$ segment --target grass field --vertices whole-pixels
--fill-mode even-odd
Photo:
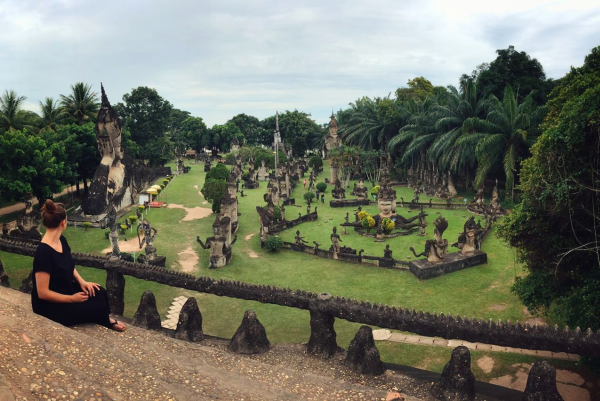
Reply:
[[[178,253],[191,249],[199,254],[199,263],[193,274],[260,284],[331,293],[335,295],[427,311],[487,319],[517,320],[524,321],[527,317],[521,302],[509,291],[515,276],[524,273],[515,262],[515,253],[492,234],[487,237],[482,249],[488,253],[488,264],[422,282],[406,271],[389,270],[360,264],[351,264],[283,250],[272,254],[260,248],[258,216],[255,207],[264,204],[263,195],[266,191],[266,182],[261,182],[258,189],[243,191],[247,196],[239,198],[239,229],[231,264],[219,270],[208,270],[209,250],[201,249],[195,240],[197,235],[203,240],[212,235],[214,215],[198,220],[182,221],[187,212],[182,209],[151,209],[145,216],[159,232],[154,243],[158,254],[167,256],[167,266],[174,270],[182,270]],[[195,293],[126,277],[125,315],[131,318],[137,307],[142,293],[149,289],[155,293],[160,313],[165,316],[171,300],[178,295],[196,296],[202,313],[205,333],[230,339],[237,328],[246,309],[253,309],[265,327],[270,340],[277,343],[301,343],[309,340],[309,312],[289,308]],[[444,237],[453,243],[469,214],[465,211],[441,211],[429,209],[427,237],[416,235],[389,239],[384,243],[376,243],[349,230],[341,244],[364,250],[366,255],[382,256],[385,244],[389,244],[395,258],[406,260],[412,255],[407,249],[412,245],[419,253],[423,248],[425,240],[433,236],[432,222],[440,212],[450,223]],[[385,361],[440,371],[449,358],[451,349],[382,343],[380,348]],[[293,241],[297,228],[309,243],[317,241],[325,248],[329,247],[332,226],[342,224],[347,211],[353,220],[353,211],[345,208],[334,209],[329,207],[331,185],[322,204],[318,203],[319,218],[316,222],[304,223],[280,234],[286,241]],[[204,181],[203,164],[192,164],[191,173],[175,177],[158,199],[190,208],[210,206],[199,193]],[[101,229],[68,228],[64,233],[74,251],[99,253],[110,245]],[[31,258],[0,252],[0,257],[10,278],[12,287],[17,289],[31,268]],[[337,319],[336,326],[339,345],[346,348],[360,325]],[[286,218],[291,219],[307,212],[303,197],[304,189],[301,184],[292,193],[299,207],[286,207]],[[90,268],[79,268],[87,280],[105,283],[105,272]],[[411,189],[399,187],[396,192],[406,200],[412,199]],[[532,358],[510,355],[509,359],[527,362]],[[397,212],[406,217],[412,216],[408,209],[399,207]],[[327,164],[318,181],[330,176]],[[127,234],[128,240],[137,242],[135,232]],[[365,210],[376,214],[376,206],[369,206]],[[489,354],[501,361],[505,354]]]

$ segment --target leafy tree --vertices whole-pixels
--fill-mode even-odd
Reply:
[[[529,309],[550,308],[571,327],[590,328],[595,331],[600,329],[600,316],[597,312],[600,299],[600,239],[598,235],[600,200],[598,185],[600,181],[600,71],[600,47],[596,47],[586,58],[583,67],[572,69],[561,81],[560,85],[551,93],[547,115],[542,127],[542,134],[531,150],[532,156],[523,162],[520,188],[523,192],[522,201],[500,224],[499,235],[518,250],[518,256],[529,272],[528,276],[517,278],[513,290]]]
[[[22,109],[22,106],[27,97],[23,96],[18,96],[16,92],[12,90],[6,90],[4,94],[0,98],[0,130],[4,131],[13,130],[19,130],[23,128],[24,113]]]
[[[404,88],[398,88],[395,93],[396,95],[396,100],[401,102],[414,101],[423,101],[429,96],[433,95],[434,91],[434,87],[432,83],[422,76],[411,79],[407,82],[408,87]]]
[[[187,119],[191,117],[191,113],[189,112],[174,108],[170,112],[170,119],[168,129],[171,133],[180,132],[182,129],[183,122]]]
[[[207,201],[212,202],[212,211],[216,213],[220,213],[220,204],[222,199],[227,192],[227,182],[221,179],[207,178],[201,190],[201,192]]]
[[[506,181],[506,187],[514,189],[515,177],[521,157],[527,154],[529,148],[528,131],[531,126],[531,115],[535,114],[535,106],[531,97],[526,97],[522,104],[517,104],[516,96],[511,87],[507,86],[504,92],[504,96],[502,102],[491,94],[486,103],[488,113],[485,120],[475,117],[466,120],[464,124],[478,143],[475,148],[478,165],[474,184],[479,185],[496,166],[502,166]]]
[[[208,179],[227,180],[230,174],[229,169],[222,163],[217,163],[215,166],[210,169],[206,176],[206,179]]]
[[[247,115],[242,113],[235,116],[227,122],[235,124],[243,135],[245,140],[248,145],[269,145],[272,140],[272,134],[264,128],[261,123],[256,117]]]
[[[314,155],[309,159],[308,164],[309,167],[318,169],[322,167],[323,167],[323,161],[321,157],[316,155]]]
[[[138,157],[144,160],[151,166],[161,166],[168,160],[172,150],[171,144],[165,135],[171,124],[171,115],[172,107],[170,103],[161,97],[155,89],[144,87],[134,88],[131,93],[123,96],[124,103],[120,103],[114,106],[120,117],[125,121],[125,125],[131,134],[131,140],[137,144],[138,150]]]
[[[311,201],[315,198],[315,194],[311,191],[309,191],[304,193],[303,197],[308,203],[313,202]]]
[[[279,124],[282,141],[286,147],[291,146],[294,157],[303,156],[307,149],[318,149],[318,144],[322,139],[326,131],[313,120],[310,118],[310,114],[296,110],[292,111],[287,110],[279,116]],[[273,140],[272,134],[275,130],[276,126],[276,117],[272,116],[263,120],[263,126],[269,134],[267,146],[271,144]]]
[[[239,128],[233,122],[228,122],[222,125],[214,125],[211,129],[206,132],[202,138],[202,142],[203,146],[211,150],[214,157],[219,151],[228,152],[231,147],[231,143],[234,137],[238,139],[238,141],[243,141],[243,135]]]
[[[52,98],[46,97],[44,102],[39,101],[41,112],[40,131],[52,130],[56,131],[59,126],[63,124],[67,116],[63,109],[61,108],[58,100],[56,101]]]
[[[187,140],[191,147],[195,149],[198,153],[202,152],[204,146],[203,143],[203,138],[208,134],[208,129],[202,118],[198,117],[188,117],[182,122],[181,127],[181,131]]]
[[[30,135],[25,132],[11,130],[0,135],[0,190],[4,199],[23,199],[26,193],[33,193],[40,203],[63,189],[63,182],[68,181],[70,172],[65,166],[66,155],[64,145],[57,141],[49,146],[41,137]]]
[[[323,193],[325,192],[327,188],[327,184],[325,182],[321,182],[316,185],[317,190],[321,193]]]
[[[92,91],[92,86],[78,81],[76,84],[71,86],[72,93],[68,95],[60,95],[60,103],[63,111],[71,120],[81,126],[84,122],[93,121],[96,117],[100,106],[97,93]]]
[[[518,102],[520,102],[533,91],[537,91],[533,94],[535,104],[541,105],[545,103],[547,95],[551,91],[555,84],[552,80],[547,80],[544,70],[540,62],[534,58],[532,59],[527,53],[515,51],[514,46],[509,46],[508,49],[500,49],[496,51],[498,55],[496,59],[490,63],[488,68],[482,69],[478,76],[478,86],[485,94],[490,93],[501,99],[506,86],[511,86],[516,92],[515,96]]]
[[[275,235],[271,235],[266,239],[265,243],[265,247],[268,251],[272,252],[276,252],[277,251],[283,247],[283,241],[279,236]]]

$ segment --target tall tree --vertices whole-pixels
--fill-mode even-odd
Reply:
[[[203,149],[203,137],[207,136],[208,129],[202,118],[198,117],[189,117],[183,121],[181,125],[181,131],[187,140],[191,147],[195,149],[199,154]]]
[[[251,146],[254,145],[268,145],[272,142],[271,133],[266,130],[261,124],[260,120],[253,116],[247,115],[242,113],[235,116],[228,121],[236,125],[240,130],[244,136],[246,143]]]
[[[521,176],[522,202],[501,222],[499,234],[518,250],[517,254],[530,274],[518,279],[512,289],[529,309],[551,308],[555,316],[561,318],[571,327],[590,328],[595,331],[600,329],[600,316],[598,307],[600,299],[600,192],[600,48],[596,46],[586,58],[583,67],[572,69],[561,81],[560,85],[551,93],[542,134],[531,150],[532,157],[524,161]]]
[[[23,114],[22,106],[27,98],[24,96],[18,96],[16,92],[12,90],[5,90],[5,93],[0,98],[0,127],[3,131],[14,130],[19,130],[23,128],[24,112]]]
[[[506,86],[511,86],[514,90],[517,101],[520,102],[533,91],[535,91],[532,96],[535,103],[539,105],[545,104],[547,96],[556,84],[551,80],[547,80],[544,70],[540,62],[536,59],[530,57],[527,53],[515,51],[514,46],[509,46],[508,49],[500,49],[496,51],[498,55],[496,59],[490,63],[488,68],[481,71],[478,76],[478,88],[485,94],[490,93],[498,98],[502,97]]]
[[[432,83],[425,78],[421,76],[413,79],[409,79],[407,83],[408,87],[402,87],[397,89],[395,93],[396,95],[396,100],[401,102],[414,101],[419,101],[423,102],[428,96],[432,96],[434,93],[434,87]]]
[[[475,149],[478,165],[475,180],[476,185],[482,184],[484,180],[497,166],[501,166],[506,180],[506,188],[512,189],[514,193],[515,178],[520,161],[527,154],[533,138],[527,136],[531,126],[531,116],[535,115],[536,107],[531,96],[526,97],[522,103],[518,104],[516,96],[511,87],[507,85],[502,102],[492,94],[486,101],[486,106],[488,113],[485,119],[475,117],[464,121],[466,129],[473,132],[471,135],[477,142]]]
[[[138,157],[153,166],[163,165],[169,159],[171,152],[171,146],[169,141],[165,136],[170,127],[172,106],[169,102],[161,97],[155,89],[146,87],[138,87],[123,96],[124,103],[120,103],[114,106],[118,114],[124,121],[126,129],[130,132],[132,141],[136,143],[138,148]]]
[[[52,130],[56,131],[59,126],[65,121],[66,115],[64,111],[59,105],[59,101],[54,101],[54,99],[48,97],[42,102],[40,101],[39,103],[41,111],[41,116],[40,131]]]
[[[93,121],[96,117],[100,105],[98,95],[97,93],[92,91],[92,86],[82,82],[78,82],[71,86],[71,93],[68,95],[60,95],[60,103],[64,112],[68,115],[71,120],[81,126],[84,122]]]
[[[229,152],[231,147],[231,143],[234,137],[241,141],[243,140],[243,135],[237,126],[230,122],[228,122],[222,125],[215,125],[203,135],[202,142],[203,146],[211,150],[214,156],[218,151]]]

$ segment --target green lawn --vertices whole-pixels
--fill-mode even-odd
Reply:
[[[422,282],[406,271],[389,270],[360,264],[350,264],[284,250],[271,254],[260,248],[258,216],[255,207],[264,204],[263,195],[266,191],[266,182],[261,182],[258,189],[243,191],[247,196],[239,199],[239,221],[238,240],[234,246],[232,263],[219,270],[208,270],[209,250],[202,249],[195,241],[197,235],[203,240],[212,235],[214,215],[200,220],[182,221],[186,213],[183,209],[151,209],[145,217],[159,230],[154,244],[159,255],[167,256],[167,266],[174,270],[181,270],[177,254],[191,247],[199,256],[199,265],[194,275],[295,288],[398,306],[486,319],[525,320],[523,306],[510,291],[515,275],[522,274],[522,269],[515,262],[514,252],[490,234],[482,247],[488,254],[488,264]],[[127,277],[125,315],[131,317],[137,308],[142,292],[149,289],[155,293],[160,313],[165,316],[171,300],[178,295],[195,296],[202,312],[204,329],[208,334],[228,338],[234,334],[246,309],[253,309],[265,327],[270,340],[274,342],[302,343],[308,340],[310,332],[308,311],[190,292]],[[468,212],[429,209],[427,236],[422,238],[416,234],[387,240],[381,244],[348,230],[348,235],[342,237],[343,245],[365,250],[366,255],[382,256],[385,244],[389,244],[396,259],[410,260],[410,245],[421,253],[426,239],[432,237],[433,228],[431,224],[439,212],[451,223],[444,237],[453,243],[468,216]],[[347,209],[335,209],[328,207],[332,186],[328,186],[325,204],[318,203],[319,219],[315,222],[305,223],[280,234],[285,240],[292,241],[297,228],[309,243],[316,240],[324,248],[330,245],[329,235],[333,226],[343,223]],[[191,172],[175,178],[158,199],[189,207],[211,207],[198,192],[204,181],[203,164],[192,164]],[[418,353],[425,352],[423,347],[386,343],[381,346],[384,360],[440,371],[449,357],[450,349],[427,347],[430,363],[418,362]],[[99,253],[110,245],[103,231],[98,229],[70,228],[64,233],[74,251]],[[31,258],[0,252],[0,257],[15,289],[31,269]],[[347,347],[360,325],[339,320],[335,324],[339,346]],[[303,197],[304,189],[300,183],[293,194],[299,207],[286,207],[286,218],[291,219],[307,212]],[[81,268],[82,275],[89,280],[105,283],[105,272],[89,268]],[[398,195],[409,201],[413,192],[407,188],[397,188]],[[405,208],[398,208],[398,212],[407,218],[412,214]],[[327,164],[318,181],[330,176]],[[128,240],[137,243],[135,232],[127,234]],[[369,206],[366,210],[375,214],[377,206]]]

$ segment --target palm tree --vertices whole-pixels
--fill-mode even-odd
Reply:
[[[493,95],[489,96],[485,103],[488,113],[485,120],[477,117],[466,120],[464,126],[473,131],[473,136],[476,140],[475,152],[478,162],[475,180],[476,185],[480,185],[495,166],[501,165],[506,179],[506,188],[511,188],[513,200],[514,198],[515,176],[520,159],[528,151],[532,137],[528,141],[528,131],[531,126],[531,115],[535,113],[536,107],[530,94],[525,98],[521,104],[517,104],[517,99],[511,87],[506,86],[502,102]]]
[[[69,96],[60,95],[61,100],[60,103],[64,112],[76,121],[78,125],[82,125],[86,121],[88,121],[96,116],[99,106],[98,96],[96,92],[92,92],[91,85],[85,84],[82,82],[77,82],[76,84],[71,86],[72,92]]]
[[[54,101],[54,99],[46,97],[44,102],[39,102],[41,110],[41,127],[40,131],[51,130],[55,130],[64,120],[67,114],[59,106],[59,101]]]
[[[0,127],[3,131],[14,130],[19,130],[23,128],[23,121],[25,116],[21,108],[26,98],[25,96],[18,96],[14,90],[5,90],[5,93],[0,98]]]
[[[388,97],[384,98],[373,98],[364,97],[350,104],[351,115],[345,123],[340,125],[340,134],[347,145],[356,145],[364,149],[380,150],[385,149],[388,140],[397,134],[398,130],[408,121],[410,114],[404,106]]]
[[[476,83],[470,78],[463,84],[460,93],[455,87],[449,87],[449,93],[445,105],[439,105],[434,107],[433,111],[436,115],[435,129],[441,133],[428,150],[427,156],[429,160],[436,161],[438,168],[442,171],[449,171],[463,176],[468,187],[470,180],[470,173],[475,169],[477,162],[475,155],[476,142],[469,135],[465,121],[473,117],[485,118],[485,101],[478,95]]]

